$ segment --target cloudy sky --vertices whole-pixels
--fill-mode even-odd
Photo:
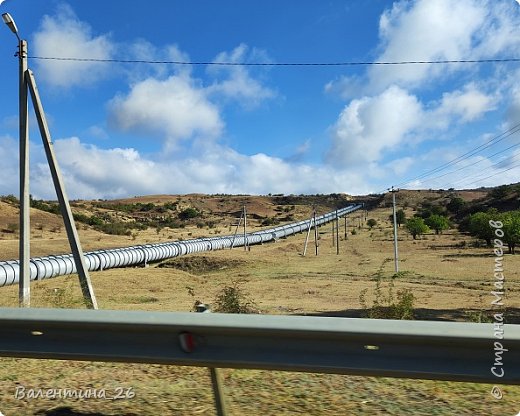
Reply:
[[[146,194],[209,193],[285,194],[345,192],[353,194],[380,192],[393,185],[403,188],[472,188],[520,181],[520,94],[520,62],[486,62],[433,64],[288,66],[269,64],[310,63],[496,60],[520,58],[520,5],[514,0],[429,0],[407,1],[364,0],[264,0],[260,1],[210,0],[88,0],[8,0],[0,5],[0,11],[12,13],[22,37],[29,41],[29,65],[35,75],[70,198],[115,198]],[[2,84],[0,99],[0,194],[18,194],[18,68],[16,39],[6,26],[0,32],[0,73]],[[31,119],[31,193],[37,198],[56,198],[33,115]],[[40,58],[84,58],[111,62],[53,60]],[[211,65],[206,63],[243,63],[268,65]],[[205,63],[200,65],[174,64],[170,62]]]

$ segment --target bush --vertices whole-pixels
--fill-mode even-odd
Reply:
[[[187,220],[201,216],[201,215],[200,211],[195,208],[191,207],[190,207],[181,211],[178,216],[182,220]]]
[[[275,225],[279,224],[279,220],[273,217],[266,217],[266,218],[262,220],[261,225],[264,226],[268,226]]]
[[[394,279],[392,279],[386,288],[388,293],[384,294],[383,291],[382,279],[378,278],[374,290],[374,299],[372,305],[369,307],[366,297],[368,289],[364,289],[360,294],[359,299],[361,305],[365,312],[365,316],[371,319],[385,319],[414,320],[414,304],[415,298],[412,292],[408,289],[399,290],[394,300]]]
[[[19,201],[17,197],[11,194],[8,195],[0,197],[2,201],[7,203],[11,205],[17,206],[19,205]]]
[[[233,280],[230,285],[223,287],[217,295],[212,308],[213,312],[228,313],[249,314],[254,313],[258,313],[257,307],[254,301],[250,298],[248,293],[244,291],[241,285],[244,281]]]
[[[13,233],[18,232],[19,228],[19,224],[17,223],[10,223],[7,225],[7,229],[3,231],[6,231],[10,233]]]
[[[492,198],[497,199],[503,199],[507,197],[511,191],[511,188],[506,185],[502,185],[493,189],[489,192],[489,196]]]
[[[371,218],[369,220],[368,218],[367,224],[370,229],[371,229],[375,226],[377,225],[377,221],[375,219]]]
[[[458,214],[464,207],[465,206],[465,202],[462,198],[458,197],[452,197],[450,201],[446,206],[447,210],[452,213],[454,214]]]

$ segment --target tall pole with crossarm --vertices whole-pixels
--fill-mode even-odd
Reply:
[[[28,90],[26,77],[27,67],[27,42],[19,37],[18,30],[14,21],[8,12],[1,15],[4,22],[17,37],[19,45],[18,53],[19,63],[19,190],[19,203],[20,207],[19,220],[19,265],[20,269],[19,288],[19,305],[22,307],[30,307],[30,204],[29,181],[29,145],[28,122]]]

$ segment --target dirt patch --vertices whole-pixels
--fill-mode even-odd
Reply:
[[[191,256],[185,257],[177,258],[160,263],[157,267],[162,268],[173,268],[184,271],[189,273],[198,275],[230,269],[236,268],[244,265],[244,261],[233,259],[223,259],[206,256]]]

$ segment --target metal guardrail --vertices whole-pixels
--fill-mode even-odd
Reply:
[[[279,370],[461,381],[520,384],[520,325],[503,325],[505,338],[499,341],[506,351],[500,352],[500,365],[504,372],[503,377],[497,377],[490,372],[497,358],[493,324],[483,324],[380,320],[322,317],[210,314],[128,311],[0,308],[0,356],[73,360],[152,363],[196,366]]]

